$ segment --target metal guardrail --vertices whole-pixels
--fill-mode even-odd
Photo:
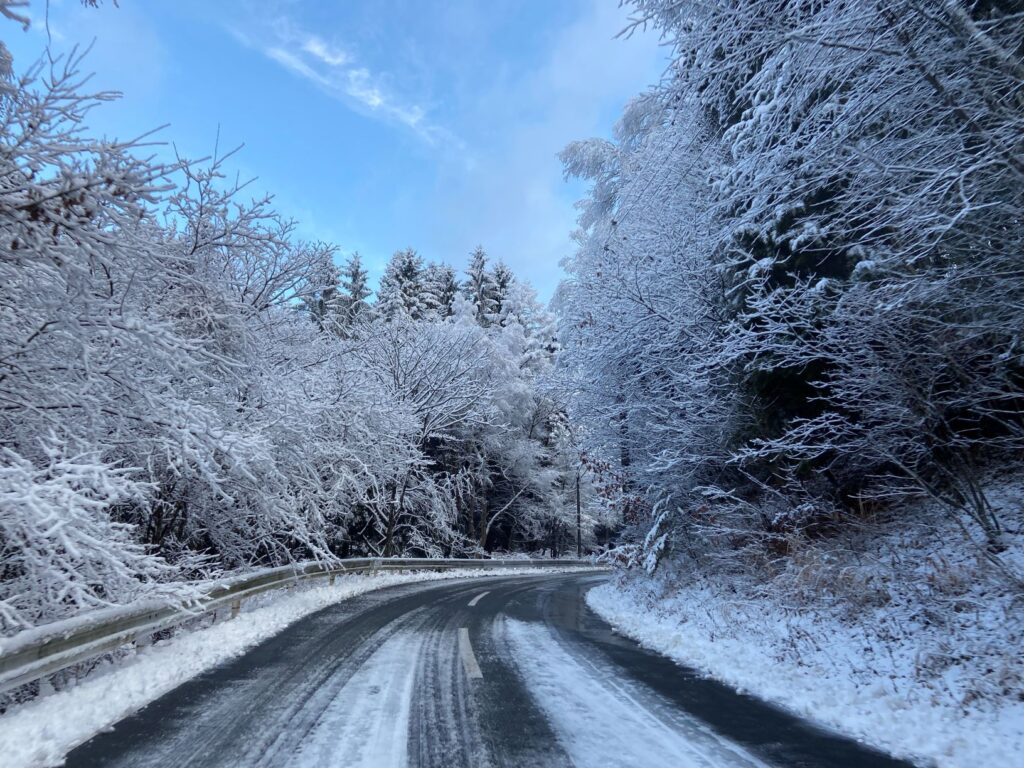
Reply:
[[[512,570],[530,568],[585,567],[591,563],[576,560],[396,559],[359,558],[340,561],[337,565],[306,563],[267,570],[226,580],[211,586],[195,607],[186,609],[152,602],[133,609],[100,612],[109,615],[89,623],[87,614],[68,627],[66,622],[55,622],[51,633],[46,633],[47,625],[28,631],[25,641],[19,643],[19,635],[0,641],[0,694],[89,660],[145,637],[230,606],[232,618],[239,612],[242,600],[267,591],[288,587],[315,578],[328,578],[331,584],[341,574],[412,570],[446,571],[468,569],[490,569]]]

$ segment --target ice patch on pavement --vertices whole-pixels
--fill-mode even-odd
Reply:
[[[591,768],[649,768],[653,766],[671,766],[675,768],[767,768],[766,764],[748,751],[720,736],[700,721],[676,710],[655,692],[640,684],[619,676],[613,667],[569,652],[549,629],[541,625],[506,619],[495,624],[498,643],[507,642],[526,686],[550,722],[567,754],[576,765]]]

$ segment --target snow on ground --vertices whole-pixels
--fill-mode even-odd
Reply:
[[[620,631],[690,667],[902,757],[943,768],[1019,768],[1024,758],[1024,625],[1020,585],[991,567],[945,511],[924,506],[907,512],[897,532],[862,533],[843,541],[821,542],[793,555],[786,570],[762,578],[688,575],[666,562],[651,579],[625,577],[589,591],[588,604]],[[1008,529],[1002,561],[1017,578],[1024,572],[1024,509],[1018,481],[988,489]]]
[[[425,642],[424,633],[400,632],[385,641],[355,673],[341,689],[300,746],[300,750],[291,763],[300,768],[315,768],[339,764],[339,751],[344,753],[344,764],[350,768],[377,768],[406,765],[411,704],[418,666],[409,660],[416,659]]]
[[[459,571],[435,573],[356,575],[340,577],[334,586],[324,585],[277,595],[271,593],[245,604],[245,610],[235,619],[179,635],[140,650],[104,670],[98,670],[74,686],[14,707],[0,718],[0,751],[4,768],[59,765],[67,751],[196,675],[242,653],[308,615],[330,605],[367,592],[389,586],[431,580],[554,572],[550,569],[523,569],[512,573],[506,570]]]
[[[618,675],[614,669],[600,668],[598,659],[571,652],[560,643],[552,631],[545,626],[506,619],[495,624],[496,638],[500,645],[510,644],[509,658],[515,660],[520,674],[554,729],[561,744],[575,765],[590,768],[648,768],[654,766],[671,766],[675,768],[767,768],[763,762],[740,747],[719,736],[700,721],[681,712],[645,686]]]

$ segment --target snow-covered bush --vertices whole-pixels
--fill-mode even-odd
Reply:
[[[161,592],[158,582],[167,575],[168,566],[148,553],[138,542],[133,526],[113,521],[111,512],[122,505],[142,503],[152,488],[131,478],[129,472],[98,461],[94,456],[71,456],[57,436],[50,436],[41,445],[42,460],[37,464],[7,448],[0,455],[0,628],[5,631],[31,626],[49,615],[118,603]]]

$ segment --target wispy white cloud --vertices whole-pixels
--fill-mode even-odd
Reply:
[[[446,0],[408,4],[407,0],[383,0],[347,5],[352,15],[309,13],[314,0],[282,1],[260,15],[266,21],[246,44],[353,109],[422,137],[430,152],[398,142],[381,142],[388,153],[341,206],[335,205],[328,213],[309,203],[351,248],[359,248],[378,275],[389,252],[411,244],[428,258],[446,260],[461,269],[466,255],[478,242],[549,297],[562,275],[559,261],[573,251],[577,212],[572,203],[584,185],[565,183],[557,154],[571,140],[608,134],[626,101],[660,77],[666,60],[655,33],[615,39],[628,22],[628,11],[610,0],[565,0],[550,7],[508,1]],[[529,31],[511,26],[524,23],[523,13],[536,21]],[[444,125],[456,126],[461,141],[444,131]],[[378,160],[360,156],[354,164]]]
[[[277,17],[273,23],[244,31],[236,27],[228,28],[234,38],[243,44],[258,51],[293,74],[312,83],[332,98],[371,116],[402,125],[431,145],[443,143],[459,146],[461,142],[448,130],[430,120],[425,108],[401,96],[385,85],[385,78],[359,62],[355,54],[336,44],[304,30],[287,17]]]
[[[293,73],[309,80],[322,87],[330,86],[330,81],[322,76],[293,53],[283,48],[275,46],[269,46],[262,49],[264,55],[278,63]]]
[[[348,64],[351,59],[348,53],[340,49],[332,47],[315,35],[308,38],[303,44],[303,50],[312,55],[325,64],[332,67],[339,67]]]

